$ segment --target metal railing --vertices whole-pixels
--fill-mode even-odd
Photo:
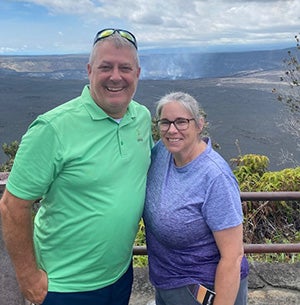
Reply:
[[[274,201],[300,201],[300,191],[298,192],[241,192],[241,201],[267,201],[269,200]],[[300,243],[293,244],[244,244],[244,252],[247,253],[300,253]],[[147,251],[146,246],[134,246],[133,253],[135,255],[147,255]]]
[[[0,196],[4,190],[8,176],[9,173],[7,172],[0,172]]]
[[[269,200],[274,201],[300,201],[300,191],[298,192],[241,192],[241,201],[267,201]],[[293,244],[245,244],[244,249],[245,253],[300,253],[300,243]],[[133,255],[147,255],[147,251],[146,246],[134,246],[133,251]],[[0,196],[3,191],[5,187],[7,176],[8,175],[4,173],[0,173],[2,176],[2,180],[0,174]]]

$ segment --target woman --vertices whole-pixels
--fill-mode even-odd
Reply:
[[[147,193],[144,216],[149,263],[150,279],[156,290],[156,305],[181,305],[212,304],[212,295],[208,292],[205,297],[197,296],[205,287],[215,292],[213,305],[247,305],[247,277],[249,270],[248,264],[243,252],[243,230],[242,223],[243,219],[239,188],[236,180],[226,161],[216,152],[212,148],[210,139],[201,137],[205,119],[201,116],[198,103],[192,96],[181,92],[176,92],[164,96],[158,103],[157,108],[158,126],[161,138],[154,147],[152,153],[152,162],[148,175]]]

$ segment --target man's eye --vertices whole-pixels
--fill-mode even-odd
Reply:
[[[103,71],[107,71],[111,69],[111,67],[107,65],[102,65],[104,66],[100,66],[99,69]]]
[[[121,70],[125,72],[133,71],[132,70],[132,68],[128,66],[123,66],[125,67],[121,67]]]
[[[166,126],[169,125],[169,122],[167,121],[162,121],[161,120],[160,125]]]

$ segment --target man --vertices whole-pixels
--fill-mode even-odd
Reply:
[[[132,283],[132,247],[143,208],[146,176],[150,161],[150,152],[152,144],[151,131],[151,116],[146,108],[132,100],[136,89],[140,72],[136,39],[130,32],[118,29],[106,29],[97,33],[87,68],[90,85],[85,86],[80,96],[38,117],[30,126],[21,143],[0,204],[4,238],[15,269],[18,282],[25,298],[35,304],[54,305],[95,305],[124,305],[128,304]],[[43,199],[32,229],[32,204],[38,197]]]

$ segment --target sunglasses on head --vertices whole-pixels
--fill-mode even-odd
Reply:
[[[126,39],[132,43],[137,50],[137,42],[135,37],[133,34],[126,30],[118,29],[108,28],[100,31],[96,34],[94,41],[94,45],[100,40],[101,40],[110,36],[117,32],[120,36]]]

